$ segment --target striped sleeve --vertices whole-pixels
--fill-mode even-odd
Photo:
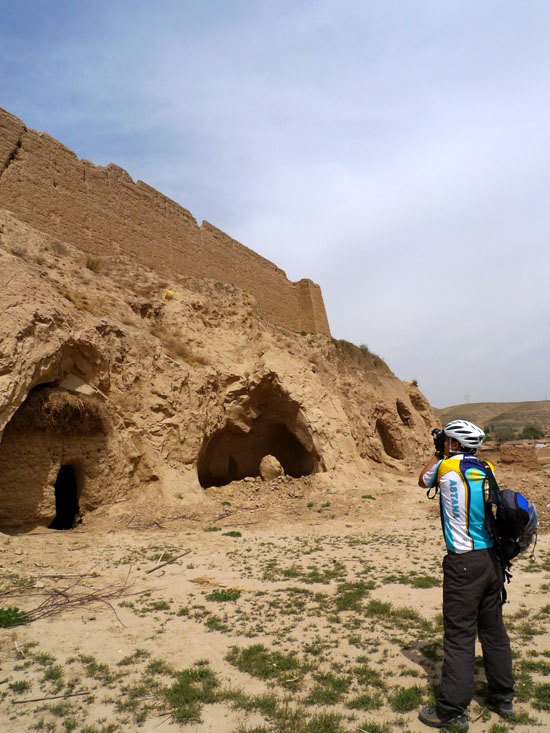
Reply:
[[[442,462],[440,459],[434,466],[425,473],[424,473],[422,478],[426,488],[432,488],[437,482],[438,469]]]

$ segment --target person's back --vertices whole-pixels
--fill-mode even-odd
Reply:
[[[467,454],[456,454],[442,460],[422,477],[427,487],[439,486],[441,518],[446,546],[450,552],[461,553],[492,547],[492,540],[486,527],[485,514],[485,505],[488,489],[485,472],[475,456]]]
[[[509,640],[503,623],[500,596],[504,580],[503,569],[496,555],[486,523],[485,506],[488,493],[487,473],[474,455],[485,436],[482,430],[468,421],[457,420],[448,423],[442,431],[433,431],[436,454],[421,471],[418,485],[429,489],[439,488],[441,521],[447,552],[443,562],[444,655],[440,691],[436,706],[422,708],[419,719],[428,726],[440,728],[453,724],[457,730],[468,731],[468,724],[465,713],[474,693],[475,647],[476,631],[482,645],[484,665],[489,688],[489,703],[505,718],[513,714],[514,683]]]

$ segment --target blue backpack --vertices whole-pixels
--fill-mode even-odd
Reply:
[[[489,486],[488,494],[486,502],[486,526],[493,540],[496,551],[507,570],[510,565],[511,560],[520,554],[526,552],[534,541],[532,555],[536,545],[538,525],[538,517],[535,505],[530,502],[520,493],[508,489],[500,490],[490,466],[485,462],[481,462],[486,474]]]

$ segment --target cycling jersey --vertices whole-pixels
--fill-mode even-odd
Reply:
[[[422,476],[424,483],[428,488],[438,485],[440,492],[440,510],[442,527],[447,550],[458,554],[492,547],[493,543],[485,525],[485,502],[487,497],[488,487],[485,475],[477,459],[473,455],[459,454],[438,462]]]

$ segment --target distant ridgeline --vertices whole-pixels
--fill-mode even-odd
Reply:
[[[465,419],[475,423],[491,434],[511,439],[513,437],[536,437],[535,430],[542,434],[550,429],[550,400],[543,401],[514,402],[504,403],[470,403],[434,410],[443,424],[455,419]]]
[[[307,278],[294,283],[288,280],[283,270],[206,222],[200,226],[188,211],[141,181],[135,183],[124,170],[112,164],[102,167],[78,158],[74,153],[48,135],[27,128],[22,121],[0,108],[0,207],[10,210],[16,217],[32,226],[93,255],[107,256],[119,253],[137,258],[140,262],[161,273],[175,272],[184,276],[214,279],[234,285],[256,297],[262,317],[276,324],[295,331],[305,331],[331,336],[320,287]]]

